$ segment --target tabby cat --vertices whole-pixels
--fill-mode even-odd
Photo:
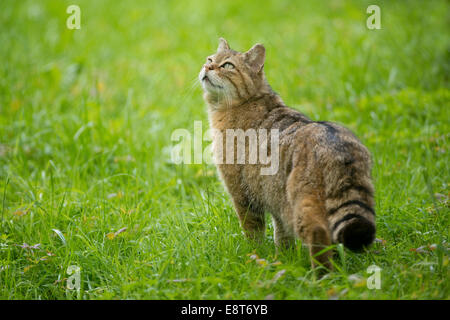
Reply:
[[[294,245],[296,236],[309,247],[313,267],[320,266],[331,269],[330,257],[333,251],[324,249],[334,243],[340,243],[354,251],[360,251],[374,241],[375,233],[374,188],[371,179],[371,157],[369,151],[350,130],[331,122],[313,121],[303,114],[286,106],[281,99],[271,88],[266,80],[264,72],[265,48],[260,44],[254,45],[249,51],[242,53],[232,50],[225,39],[221,38],[216,53],[208,57],[199,75],[208,109],[210,125],[213,129],[213,154],[222,154],[227,142],[223,138],[227,129],[265,129],[269,130],[277,129],[279,133],[279,170],[273,175],[260,175],[262,164],[217,163],[218,171],[232,200],[244,232],[250,239],[262,239],[265,231],[265,212],[271,212],[274,229],[274,242],[279,247],[288,247]],[[250,150],[246,147],[247,156]]]

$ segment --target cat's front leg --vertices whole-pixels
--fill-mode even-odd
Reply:
[[[265,218],[264,211],[258,208],[257,208],[248,201],[239,197],[238,199],[233,198],[233,203],[239,219],[242,228],[247,238],[253,240],[260,242],[263,241],[265,234]]]
[[[218,166],[220,175],[224,183],[227,190],[231,196],[233,204],[240,222],[240,224],[247,238],[254,240],[261,241],[264,239],[265,231],[265,221],[264,208],[258,204],[256,200],[248,197],[246,191],[245,184],[238,178],[241,174],[242,166],[222,164]]]
[[[278,251],[278,249],[287,249],[291,248],[295,246],[295,237],[290,233],[286,230],[286,228],[279,217],[272,215],[272,218],[274,230],[274,241]]]

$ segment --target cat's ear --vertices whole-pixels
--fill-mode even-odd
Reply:
[[[217,51],[217,52],[226,50],[230,50],[230,48],[227,42],[224,38],[219,38],[219,45]]]
[[[265,48],[261,43],[260,45],[259,43],[254,45],[251,49],[247,51],[244,55],[245,60],[255,72],[260,72],[264,64],[265,58]]]

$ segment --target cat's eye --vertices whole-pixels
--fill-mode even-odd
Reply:
[[[228,70],[234,69],[235,68],[233,64],[229,62],[227,62],[225,63],[220,67]]]
[[[211,58],[207,58],[207,62],[210,63],[212,63],[213,62]]]

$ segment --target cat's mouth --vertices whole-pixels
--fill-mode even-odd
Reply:
[[[206,74],[202,79],[202,82],[204,82],[209,85],[216,88],[222,89],[223,87],[219,85],[214,84],[208,77]]]

